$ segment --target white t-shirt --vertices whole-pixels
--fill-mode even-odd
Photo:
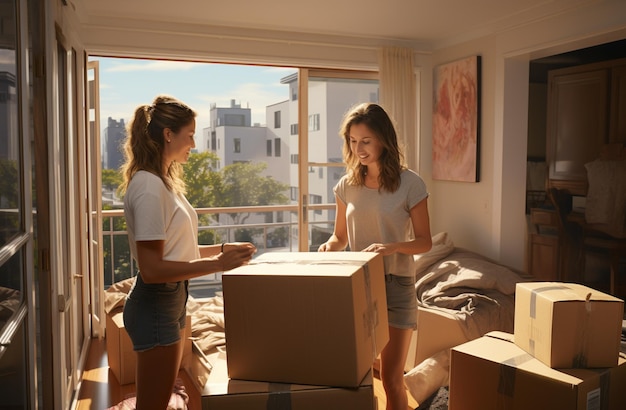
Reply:
[[[404,242],[412,239],[413,233],[410,211],[417,204],[428,196],[426,186],[421,177],[411,170],[407,169],[401,173],[401,180],[399,188],[393,193],[387,191],[358,186],[348,185],[346,176],[342,177],[334,188],[334,192],[346,205],[346,218],[349,248],[353,251],[360,251],[373,243],[381,243]],[[401,276],[414,276],[413,255],[395,253],[384,257],[385,273]]]
[[[183,195],[169,191],[160,178],[148,171],[138,171],[130,181],[124,199],[124,210],[127,226],[131,255],[137,260],[136,241],[159,240],[164,240],[164,252],[163,259],[171,261],[188,261],[200,258],[197,233],[198,233],[198,220],[196,212]]]

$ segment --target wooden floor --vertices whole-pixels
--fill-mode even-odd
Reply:
[[[92,339],[91,344],[79,393],[77,403],[76,410],[104,410],[119,403],[127,397],[135,392],[135,384],[120,385],[115,377],[109,369],[106,348],[105,340]],[[200,394],[195,388],[189,376],[185,371],[180,371],[179,376],[183,381],[183,383],[189,396],[188,408],[191,410],[201,410],[201,405]]]
[[[77,401],[76,410],[104,410],[120,402],[125,398],[134,393],[135,384],[119,385],[115,376],[109,371],[106,349],[106,344],[104,340],[92,339],[91,345]],[[189,376],[185,371],[181,371],[179,376],[183,381],[189,395],[189,401],[188,406],[189,410],[198,410],[202,409],[200,394],[195,388]],[[379,410],[384,410],[386,406],[385,394],[380,379],[374,378],[374,393],[377,397]],[[407,410],[416,408],[418,403],[407,393],[409,400],[409,406]]]

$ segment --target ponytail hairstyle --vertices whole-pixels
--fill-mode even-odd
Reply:
[[[346,168],[348,184],[353,185],[364,186],[367,167],[361,164],[358,157],[352,151],[350,145],[350,128],[356,124],[364,124],[375,135],[383,146],[383,150],[378,160],[380,169],[379,182],[380,190],[385,190],[389,192],[394,192],[399,188],[401,172],[406,169],[403,155],[399,147],[397,136],[392,120],[380,105],[373,103],[363,103],[353,107],[344,117],[343,123],[340,129],[340,136],[344,139],[343,150],[343,157]]]
[[[170,165],[168,169],[164,169],[163,153],[165,144],[164,130],[167,128],[176,134],[183,127],[192,122],[196,116],[195,112],[189,107],[175,98],[165,95],[158,95],[151,105],[141,105],[136,108],[133,119],[127,124],[127,137],[123,145],[125,161],[121,169],[124,179],[120,189],[121,193],[125,192],[131,179],[138,171],[143,170],[151,173],[161,178],[168,190],[178,193],[185,193],[185,185],[182,175],[182,166],[174,161]]]

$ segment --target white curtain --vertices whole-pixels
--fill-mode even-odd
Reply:
[[[417,118],[416,95],[416,84],[414,68],[414,53],[412,49],[396,47],[381,47],[379,51],[379,67],[380,105],[385,109],[395,122],[396,130],[408,167],[417,171]]]

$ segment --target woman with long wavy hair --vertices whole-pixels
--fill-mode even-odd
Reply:
[[[404,367],[412,333],[417,324],[417,300],[414,287],[416,279],[413,262],[413,255],[426,252],[432,247],[427,201],[428,193],[422,178],[404,165],[393,122],[383,108],[374,103],[365,103],[356,106],[345,115],[340,134],[344,140],[343,151],[346,173],[335,186],[336,208],[334,231],[330,238],[318,248],[320,252],[341,251],[348,247],[354,251],[376,252],[382,254],[384,260],[389,330],[389,342],[381,351],[380,374],[387,398],[387,410],[406,410],[408,406],[407,392],[404,382]]]

